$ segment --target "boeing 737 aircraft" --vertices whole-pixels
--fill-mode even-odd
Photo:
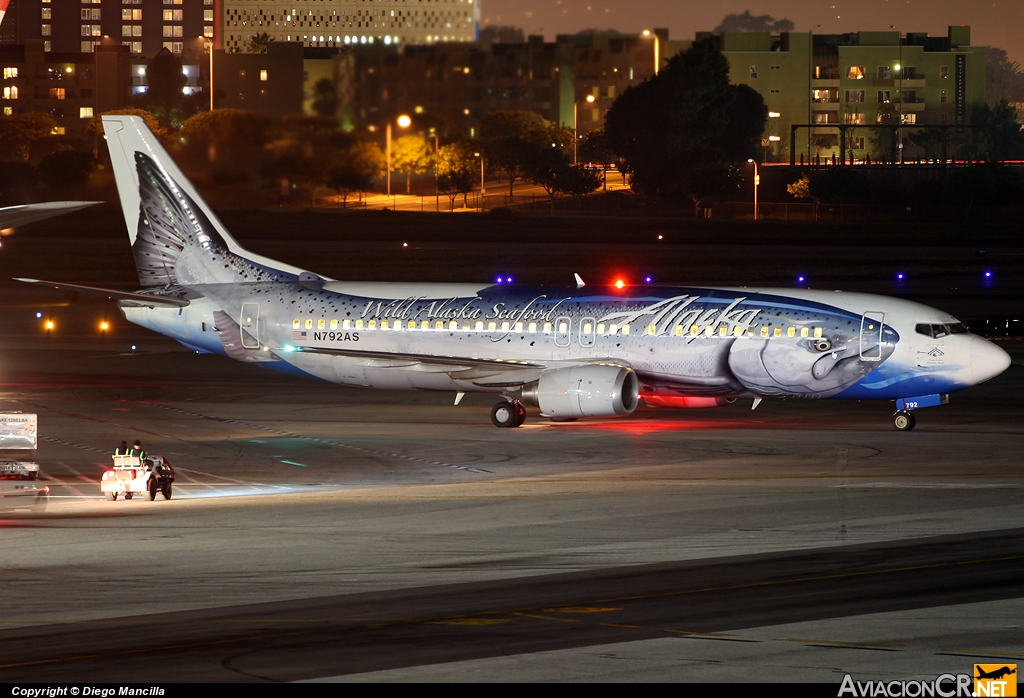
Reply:
[[[126,318],[194,349],[351,386],[457,392],[490,392],[502,396],[490,414],[496,427],[515,427],[524,423],[526,405],[539,407],[542,415],[557,420],[630,414],[642,397],[649,406],[703,407],[743,398],[798,398],[874,399],[896,401],[895,428],[905,431],[915,427],[914,409],[947,403],[949,394],[997,376],[1011,364],[1008,354],[939,310],[904,300],[868,294],[785,289],[628,287],[591,289],[578,280],[577,287],[343,282],[246,252],[230,235],[139,117],[103,116],[103,125],[142,288],[135,294],[38,281],[116,297]]]

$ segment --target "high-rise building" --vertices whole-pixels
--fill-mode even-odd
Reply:
[[[201,50],[202,43],[214,40],[220,0],[10,0],[8,11],[0,23],[0,44],[24,44],[29,40],[42,40],[45,50],[61,53],[90,53],[103,40],[113,41],[127,47],[131,53],[152,57],[163,48],[180,55],[191,47]]]
[[[223,4],[220,46],[228,50],[244,50],[252,37],[263,34],[275,41],[297,41],[308,47],[335,47],[356,44],[406,45],[445,42],[468,42],[476,40],[480,14],[480,0],[220,0]]]

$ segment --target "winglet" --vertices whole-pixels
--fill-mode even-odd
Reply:
[[[582,288],[586,285],[582,278],[578,273],[574,273],[576,284],[576,288]]]

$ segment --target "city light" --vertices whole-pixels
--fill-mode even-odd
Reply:
[[[645,282],[649,284],[652,283],[652,279],[653,280],[651,276],[646,276],[645,278]]]
[[[410,126],[412,122],[410,117],[404,114],[399,116],[397,120],[397,124],[402,128],[406,128]]]
[[[99,323],[99,330],[102,332],[106,332],[109,328],[109,324],[108,322],[104,320]]]
[[[35,316],[36,316],[37,319],[41,319],[43,316],[42,312],[37,312]]]
[[[806,277],[802,275],[801,275],[797,277],[797,279],[798,283],[802,284],[806,282]]]
[[[993,274],[992,271],[988,270],[984,272],[984,276],[987,280],[988,279],[992,278]]]
[[[904,280],[905,276],[903,273],[898,273],[896,276],[897,280],[901,281]]]

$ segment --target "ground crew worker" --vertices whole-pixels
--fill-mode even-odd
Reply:
[[[140,459],[140,463],[145,464],[146,459],[147,455],[146,451],[142,448],[139,440],[136,440],[133,445],[131,449],[128,451],[128,455],[137,457]]]
[[[121,456],[128,455],[128,449],[126,441],[121,441],[119,446],[115,449],[114,454],[116,456]]]

